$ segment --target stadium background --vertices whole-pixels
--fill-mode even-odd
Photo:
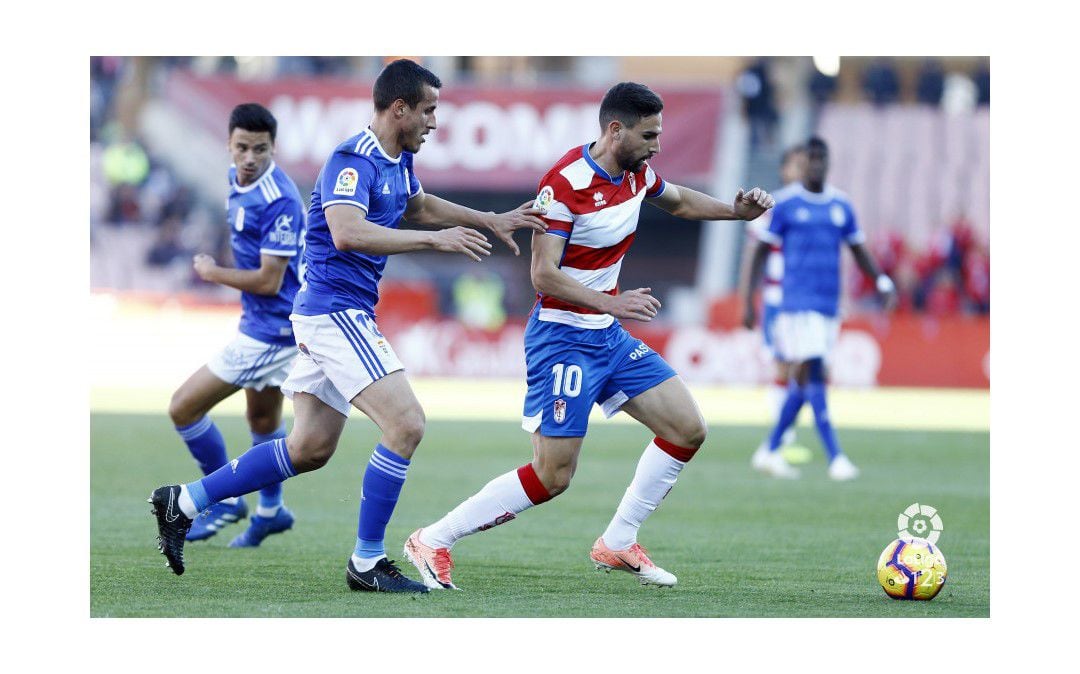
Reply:
[[[888,318],[875,312],[873,291],[845,255],[844,328],[833,358],[833,383],[839,387],[920,386],[989,389],[989,60],[976,58],[871,58],[424,57],[445,82],[436,133],[416,160],[425,189],[485,210],[508,209],[534,196],[538,177],[565,149],[595,137],[597,102],[611,82],[627,79],[650,83],[666,100],[662,153],[653,162],[664,177],[729,199],[740,185],[777,189],[779,154],[815,131],[833,148],[830,181],[850,194],[873,252],[901,289],[902,308]],[[228,235],[221,216],[226,186],[225,120],[231,106],[250,99],[267,104],[280,121],[276,158],[306,195],[328,151],[370,118],[370,85],[386,57],[112,58],[91,59],[91,291],[102,344],[159,344],[170,356],[103,362],[94,386],[127,386],[126,376],[172,383],[215,350],[233,329],[239,292],[199,281],[190,267],[192,253],[208,252],[228,264]],[[622,278],[622,287],[650,286],[666,305],[656,322],[635,328],[692,383],[744,386],[762,384],[771,374],[758,334],[738,328],[738,287],[746,237],[743,223],[688,223],[647,207]],[[436,253],[397,257],[388,265],[378,320],[414,376],[520,378],[524,371],[520,337],[534,296],[526,265],[500,246],[483,265]],[[198,321],[207,328],[162,344]]]

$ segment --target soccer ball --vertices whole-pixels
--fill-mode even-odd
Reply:
[[[940,549],[924,539],[914,538],[909,540],[897,539],[890,543],[881,554],[877,566],[877,579],[887,595],[894,599],[931,600],[937,595],[946,581],[947,569],[946,561]]]

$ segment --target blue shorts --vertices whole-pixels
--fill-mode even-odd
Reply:
[[[546,437],[582,437],[586,434],[589,414],[594,403],[599,404],[608,418],[617,413],[624,403],[677,374],[660,355],[640,340],[630,335],[617,321],[602,329],[588,329],[540,320],[534,315],[530,318],[525,334],[525,349],[528,389],[524,405],[522,428],[531,433],[538,429]]]

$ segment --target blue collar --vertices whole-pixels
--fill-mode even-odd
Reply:
[[[599,166],[591,156],[589,152],[589,148],[590,144],[586,144],[582,146],[582,155],[595,173],[606,179],[615,185],[621,185],[625,173],[621,174],[618,179],[614,178],[607,173],[606,170]]]

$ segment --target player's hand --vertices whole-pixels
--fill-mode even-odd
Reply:
[[[215,259],[211,256],[206,254],[196,254],[193,259],[193,266],[196,273],[202,280],[212,282],[210,276],[213,270],[217,267]]]
[[[774,198],[765,190],[756,187],[746,193],[740,188],[736,195],[733,206],[736,215],[741,219],[747,221],[754,220],[774,205]]]
[[[658,299],[651,295],[651,288],[639,288],[633,290],[625,291],[614,297],[607,312],[617,318],[632,319],[647,322],[653,319],[662,305]]]
[[[520,255],[520,250],[512,238],[513,233],[517,230],[527,228],[542,234],[547,231],[547,224],[539,217],[547,212],[543,209],[533,207],[534,202],[530,200],[511,211],[493,215],[488,225],[489,229],[512,250],[515,255]]]
[[[744,308],[742,319],[742,326],[751,330],[756,326],[756,309],[752,304],[748,304]]]
[[[480,261],[482,256],[490,256],[492,247],[483,234],[473,229],[461,226],[438,231],[433,233],[433,248],[438,251],[464,254],[476,261]]]

